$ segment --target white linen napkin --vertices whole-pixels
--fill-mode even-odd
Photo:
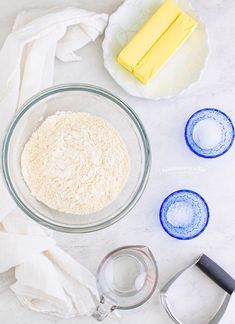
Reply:
[[[81,315],[90,315],[93,311],[96,305],[98,296],[96,288],[96,282],[95,278],[90,272],[57,246],[55,240],[50,235],[50,231],[44,229],[26,216],[20,210],[16,209],[2,220],[0,236],[0,272],[3,272],[15,266],[15,273],[16,281],[11,287],[20,301],[31,309],[36,311],[45,312],[62,317],[71,317]]]
[[[2,177],[0,175],[0,274],[15,266],[15,273],[16,281],[11,287],[20,301],[31,309],[36,311],[48,313],[67,318],[80,315],[90,315],[94,309],[98,296],[96,288],[95,277],[85,268],[56,246],[56,242],[51,236],[51,232],[43,228],[28,218],[16,207],[5,188]],[[6,39],[0,52],[0,141],[2,142],[5,131],[16,110],[30,97],[39,91],[53,84],[54,62],[56,57],[65,62],[76,61],[80,59],[76,51],[91,41],[95,40],[103,31],[107,23],[108,18],[107,14],[98,14],[77,8],[54,8],[23,11],[17,16],[11,33]]]

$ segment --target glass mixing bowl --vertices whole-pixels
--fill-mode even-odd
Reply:
[[[149,142],[143,126],[141,122],[133,110],[123,101],[104,89],[89,85],[81,84],[66,84],[49,88],[41,92],[30,99],[22,106],[19,112],[12,121],[8,129],[4,140],[2,160],[3,164],[3,172],[7,187],[14,200],[24,213],[42,225],[46,226],[55,230],[66,232],[92,232],[106,227],[116,222],[126,215],[134,206],[141,196],[143,192],[147,182],[150,170],[151,155]],[[129,153],[130,161],[130,172],[128,180],[123,190],[112,203],[100,211],[86,215],[77,215],[59,212],[48,207],[36,199],[30,192],[22,176],[20,161],[22,151],[25,144],[32,133],[42,122],[47,117],[58,111],[80,111],[89,113],[104,118],[115,127],[125,142]]]

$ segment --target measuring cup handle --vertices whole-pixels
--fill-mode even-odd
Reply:
[[[118,307],[112,304],[109,300],[105,300],[104,296],[103,298],[102,296],[99,304],[96,309],[92,315],[97,321],[101,321],[103,320],[115,310]]]
[[[203,254],[199,260],[196,264],[198,268],[202,271],[217,284],[229,294],[231,295],[235,290],[235,280],[224,270],[212,260],[204,254]]]

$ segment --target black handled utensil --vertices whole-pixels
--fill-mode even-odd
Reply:
[[[162,304],[164,308],[170,317],[175,323],[179,324],[183,324],[176,316],[172,310],[169,304],[167,293],[173,283],[187,270],[196,265],[196,266],[212,280],[226,292],[225,296],[221,305],[211,319],[208,324],[218,324],[220,320],[223,316],[226,310],[230,300],[231,296],[235,290],[235,280],[224,270],[217,264],[207,256],[204,253],[191,264],[178,273],[172,278],[170,280],[161,290],[160,295]]]

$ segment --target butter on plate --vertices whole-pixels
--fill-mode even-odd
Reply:
[[[117,59],[119,63],[131,72],[137,64],[142,58],[150,49],[154,44],[162,35],[165,31],[177,18],[181,12],[180,8],[176,5],[170,0],[166,0],[156,12],[144,25],[131,40],[120,53]]]
[[[145,84],[157,73],[180,46],[191,34],[196,27],[197,23],[185,13],[182,13],[177,19],[170,27],[162,36],[153,46],[149,52],[141,59],[134,69],[134,74],[141,82]]]
[[[154,76],[175,52],[191,34],[197,25],[197,22],[179,9],[171,0],[166,0],[160,8],[134,37],[121,52],[118,57],[118,62],[128,70],[133,73],[138,80],[145,84]]]

